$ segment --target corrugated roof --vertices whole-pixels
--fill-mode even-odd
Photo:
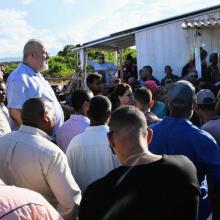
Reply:
[[[210,18],[206,19],[202,19],[198,20],[186,21],[182,23],[182,27],[183,29],[198,28],[204,28],[213,27],[220,26],[220,18]]]

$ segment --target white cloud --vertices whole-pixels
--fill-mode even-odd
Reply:
[[[26,5],[31,3],[33,0],[21,0],[21,3]]]
[[[12,55],[18,53],[23,46],[25,41],[30,38],[31,38],[32,34],[34,31],[34,29],[26,23],[25,19],[26,13],[25,11],[19,11],[11,10],[5,9],[7,10],[0,9],[0,31],[1,29],[0,36],[0,56],[2,56],[6,54],[8,55]]]
[[[142,25],[163,19],[193,11],[199,9],[209,7],[212,5],[219,4],[219,0],[213,0],[210,4],[209,0],[178,1],[174,0],[158,0],[150,3],[146,0],[136,0],[135,2],[132,0],[103,0],[97,14],[97,10],[91,15],[86,16],[85,19],[81,19],[81,21],[73,26],[70,25],[64,33],[67,39],[72,40],[73,43],[84,43],[110,34],[116,32]]]
[[[64,0],[62,1],[66,4],[74,4],[79,0]]]
[[[60,50],[67,44],[74,44],[83,43],[120,31],[145,24],[162,19],[170,17],[210,6],[209,0],[178,1],[174,0],[158,0],[150,3],[146,0],[135,0],[137,1],[129,0],[103,0],[101,6],[96,10],[91,10],[91,12],[85,16],[82,16],[75,19],[72,24],[67,24],[65,28],[61,27],[57,27],[57,31],[53,32],[47,28],[41,29],[32,27],[27,21],[27,16],[30,16],[24,11],[17,11],[13,9],[0,9],[0,57],[22,55],[23,44],[30,38],[36,38],[41,39],[49,50],[53,54]],[[63,2],[70,3],[81,3],[81,1],[75,0],[63,0]],[[218,4],[219,0],[212,0],[212,5]],[[31,0],[21,0],[26,2]],[[57,18],[53,18],[55,23]]]
[[[24,11],[17,11],[13,9],[12,10],[6,9],[0,9],[0,31],[1,29],[0,36],[0,57],[17,56],[22,56],[22,52],[24,44],[31,38],[41,39],[45,44],[47,48],[51,50],[56,51],[60,49],[65,45],[60,36],[53,33],[46,29],[36,29],[27,23],[26,19],[27,13]]]

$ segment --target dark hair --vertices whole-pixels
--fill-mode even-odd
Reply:
[[[218,54],[216,53],[212,53],[211,55],[210,53],[209,59],[210,63],[216,63],[218,58]]]
[[[168,69],[172,70],[171,66],[170,65],[166,65],[164,68],[164,69]]]
[[[100,79],[101,81],[102,77],[100,74],[94,73],[92,73],[88,75],[86,79],[86,83],[89,88],[89,84],[92,84],[93,83],[95,79]]]
[[[43,115],[46,109],[45,101],[41,98],[32,98],[25,101],[25,102],[22,107],[21,116],[21,117],[23,124],[28,126],[37,127],[39,120]]]
[[[127,90],[131,88],[131,86],[129,84],[125,83],[120,83],[122,84],[118,84],[115,89],[113,93],[112,99],[111,101],[113,105],[113,109],[117,108],[120,104],[119,98],[117,97],[122,96],[123,96]]]
[[[89,102],[90,100],[90,96],[88,91],[80,89],[78,89],[74,91],[71,96],[71,102],[72,106],[76,112],[80,110],[81,110],[82,106],[85,101]]]
[[[211,111],[215,111],[215,103],[211,103],[213,104],[197,104],[199,108],[201,108],[203,110]]]
[[[98,57],[101,56],[105,57],[104,53],[100,53],[102,52],[98,53]]]
[[[127,60],[132,60],[133,62],[133,58],[131,54],[127,54],[126,59]]]
[[[191,116],[192,110],[192,106],[188,105],[190,106],[172,106],[172,104],[168,104],[170,115],[170,116],[175,117],[184,117],[189,118],[187,117]]]
[[[153,70],[152,67],[149,65],[147,65],[142,68],[144,69],[149,69],[151,72],[152,74]]]
[[[138,128],[147,128],[146,118],[145,117],[143,113],[137,108],[133,106],[128,106],[122,106],[118,108],[112,113],[109,124],[110,131],[112,131],[116,132],[122,129],[126,129],[127,128],[132,129],[130,128],[135,128],[136,131],[138,131]]]
[[[98,95],[94,97],[90,100],[89,110],[88,111],[88,115],[92,123],[92,121],[96,123],[102,124],[106,123],[106,122],[108,119],[109,118],[112,106],[110,101],[107,97],[100,95]]]
[[[148,106],[149,106],[150,102],[152,99],[152,92],[148,89],[144,87],[140,87],[142,88],[137,88],[134,93],[134,99],[138,101],[142,104]]]

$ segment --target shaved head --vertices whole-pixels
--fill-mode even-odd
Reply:
[[[129,137],[132,132],[133,137],[136,133],[139,133],[140,129],[146,130],[147,132],[147,125],[145,115],[137,108],[133,106],[124,106],[117,108],[112,114],[110,119],[109,128],[110,126],[110,131],[114,131],[116,133],[126,132],[124,133]]]

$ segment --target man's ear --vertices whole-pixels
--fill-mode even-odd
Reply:
[[[82,109],[83,113],[87,115],[88,113],[89,106],[89,102],[88,101],[84,101],[84,103],[82,105]]]
[[[115,154],[115,149],[114,151],[115,145],[114,139],[113,132],[109,132],[108,134],[107,132],[107,135],[109,143],[111,149],[113,154]]]
[[[42,118],[44,121],[45,122],[49,122],[50,120],[49,112],[47,111],[45,111]]]
[[[194,100],[192,104],[192,109],[195,110],[197,109],[198,111],[199,108],[195,100]]]
[[[154,105],[154,100],[152,99],[149,104],[149,106],[151,109]]]
[[[199,106],[196,104],[193,105],[193,111],[194,109],[197,113],[200,109]]]
[[[149,128],[147,128],[147,143],[150,144],[153,138],[153,130]]]

